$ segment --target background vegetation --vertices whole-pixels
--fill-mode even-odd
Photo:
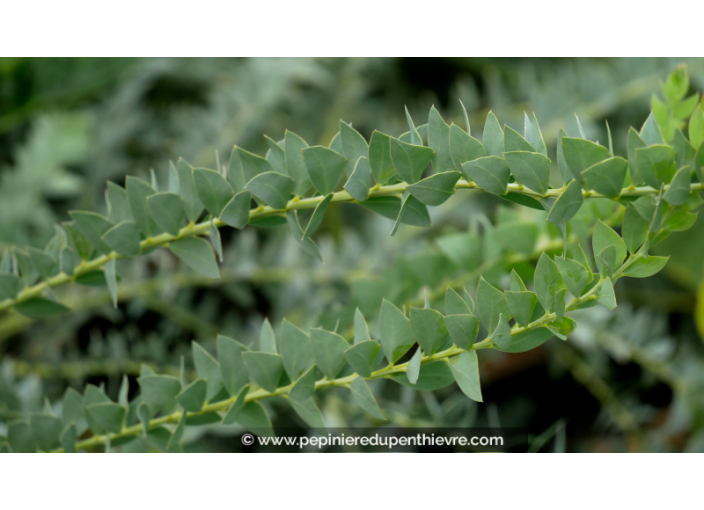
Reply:
[[[470,123],[479,129],[490,109],[506,124],[522,132],[523,112],[536,112],[548,147],[553,151],[560,126],[577,133],[576,112],[588,138],[605,140],[608,119],[616,154],[625,154],[628,126],[641,127],[661,82],[682,59],[552,60],[514,59],[198,59],[8,59],[0,60],[0,244],[44,247],[54,233],[54,224],[69,220],[68,211],[77,208],[103,212],[106,179],[123,185],[126,173],[166,181],[168,162],[182,156],[196,166],[215,167],[216,157],[226,162],[233,144],[263,154],[267,148],[263,133],[279,140],[289,128],[312,144],[328,145],[344,118],[368,139],[374,129],[397,135],[407,130],[404,104],[415,119],[423,119],[433,103],[449,122],[464,124],[459,98],[468,110]],[[339,324],[342,332],[351,324],[355,306],[373,323],[383,297],[402,303],[420,299],[426,285],[459,277],[472,288],[482,272],[489,281],[501,282],[511,270],[530,272],[541,227],[518,248],[514,241],[537,227],[533,216],[496,197],[466,192],[433,209],[433,229],[402,227],[394,239],[387,236],[392,224],[345,204],[331,205],[316,236],[326,264],[306,256],[283,227],[223,231],[224,260],[220,280],[209,280],[189,270],[165,249],[131,259],[120,267],[119,306],[113,309],[106,287],[73,285],[55,291],[75,310],[67,315],[36,322],[12,311],[0,315],[0,436],[8,421],[56,403],[69,385],[81,390],[86,383],[99,384],[116,400],[123,374],[129,375],[135,392],[141,363],[178,375],[182,356],[192,377],[190,342],[193,338],[213,351],[217,332],[250,344],[257,338],[264,316],[277,326],[284,316],[301,327]],[[527,427],[537,439],[527,446],[546,451],[704,451],[704,349],[693,319],[704,251],[704,223],[700,220],[692,230],[670,236],[657,250],[672,257],[664,272],[645,280],[621,279],[615,287],[620,306],[611,312],[600,307],[579,312],[578,327],[565,343],[553,339],[538,349],[519,354],[491,352],[479,358],[485,405],[469,401],[454,384],[436,392],[415,391],[380,380],[374,390],[390,424],[401,426],[448,426],[497,425]],[[188,429],[184,447],[190,451],[232,451],[241,449],[238,426],[210,425]],[[319,394],[321,411],[331,426],[365,426],[382,424],[350,403],[347,394],[334,390]],[[467,231],[471,218],[479,224],[483,239],[473,265],[461,267],[445,247],[454,233]],[[276,426],[307,427],[289,407],[265,403]],[[691,92],[704,90],[704,60],[688,60]],[[142,449],[159,449],[159,445],[140,443]]]

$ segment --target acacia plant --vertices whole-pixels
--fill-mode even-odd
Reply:
[[[526,114],[523,134],[500,124],[494,113],[488,113],[480,140],[472,136],[466,111],[466,125],[448,125],[433,106],[426,123],[417,126],[406,111],[409,130],[397,138],[375,130],[369,141],[344,121],[329,147],[311,146],[291,131],[278,141],[268,138],[269,150],[263,157],[234,146],[229,163],[213,169],[195,168],[182,159],[171,165],[167,186],[127,176],[125,187],[107,182],[107,216],[88,211],[74,211],[43,250],[30,247],[5,249],[0,265],[0,311],[12,309],[35,320],[71,309],[56,300],[52,288],[104,278],[115,306],[121,284],[115,261],[166,248],[196,272],[213,279],[221,277],[217,261],[223,254],[219,228],[242,229],[286,224],[303,251],[320,260],[321,254],[313,238],[328,208],[337,202],[351,202],[394,221],[391,236],[403,225],[430,227],[429,206],[438,206],[464,190],[493,194],[521,206],[540,210],[553,231],[558,233],[557,243],[535,247],[532,241],[525,251],[537,259],[532,285],[526,285],[516,270],[504,290],[480,278],[476,289],[462,288],[467,279],[442,284],[411,307],[384,300],[380,308],[378,334],[372,335],[363,314],[358,308],[353,317],[354,329],[345,333],[318,327],[304,331],[285,319],[277,334],[265,319],[256,350],[235,339],[218,335],[216,357],[193,341],[192,351],[197,377],[188,384],[184,376],[158,374],[144,365],[139,376],[140,395],[128,402],[128,379],[124,377],[118,400],[113,402],[101,387],[88,384],[82,394],[69,387],[62,400],[60,417],[48,411],[10,422],[0,444],[3,451],[72,451],[115,447],[145,435],[163,443],[163,450],[177,450],[186,427],[215,423],[236,423],[259,434],[274,434],[272,424],[260,400],[283,398],[309,426],[322,429],[326,425],[313,397],[315,392],[336,386],[349,389],[358,406],[378,420],[385,417],[366,381],[383,378],[414,388],[432,390],[456,382],[469,399],[482,402],[477,352],[487,348],[514,354],[536,348],[555,336],[564,341],[577,325],[569,312],[598,305],[615,309],[614,282],[623,277],[644,278],[662,270],[668,258],[651,254],[651,248],[671,233],[692,227],[704,188],[704,115],[698,95],[686,97],[689,85],[686,69],[679,67],[662,86],[665,101],[653,100],[653,111],[639,130],[628,130],[626,157],[614,155],[610,132],[606,145],[586,139],[581,129],[573,136],[560,129],[554,161],[550,159],[536,116]],[[572,234],[580,228],[573,222],[585,203],[594,199],[609,199],[613,208],[596,210],[603,215],[588,226],[589,244]],[[441,249],[458,261],[471,252],[476,235],[448,237]]]

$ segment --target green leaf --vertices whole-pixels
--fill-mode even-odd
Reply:
[[[106,218],[96,213],[84,211],[70,211],[69,213],[73,220],[76,228],[91,245],[103,254],[109,254],[111,250],[102,240],[102,236],[114,225]]]
[[[583,177],[587,188],[592,189],[605,196],[615,198],[619,196],[624,185],[628,164],[625,159],[618,157],[613,157],[595,164],[583,171]]]
[[[356,377],[350,384],[350,389],[356,403],[365,411],[374,417],[381,420],[385,420],[385,419],[365,380],[360,377]]]
[[[102,236],[102,240],[112,251],[129,257],[139,255],[141,250],[139,233],[136,224],[131,221],[125,221],[114,226],[110,229]]]
[[[236,421],[245,429],[254,433],[259,436],[274,436],[273,426],[263,407],[256,400],[245,404],[238,416]]]
[[[315,232],[322,222],[326,210],[333,197],[333,194],[329,194],[317,205],[310,219],[303,236],[304,238],[309,237]]]
[[[8,442],[13,453],[35,453],[37,449],[37,446],[29,423],[22,421],[14,421],[7,424]]]
[[[47,279],[54,275],[58,269],[58,260],[52,255],[44,251],[32,247],[28,247],[27,252],[32,263],[42,279]]]
[[[442,173],[453,169],[454,165],[451,154],[450,147],[450,128],[444,121],[437,109],[433,106],[430,110],[428,124],[428,145],[434,152],[432,163],[433,167],[435,173]],[[393,151],[393,144],[392,147],[392,157],[394,156]]]
[[[354,345],[370,339],[369,330],[365,318],[357,307],[355,311],[354,322]]]
[[[483,402],[479,377],[478,360],[477,355],[475,351],[468,351],[450,359],[447,363],[455,380],[463,393],[476,402]]]
[[[62,447],[66,453],[75,453],[75,446],[78,438],[78,434],[77,429],[75,424],[71,423],[63,431],[60,437],[60,442]]]
[[[556,264],[545,252],[540,257],[535,270],[534,283],[536,292],[538,299],[546,312],[552,312],[555,302],[555,296],[560,289],[564,287],[563,282]]]
[[[576,327],[576,322],[572,319],[568,317],[564,316],[558,320],[549,322],[545,325],[549,331],[562,340],[566,340],[569,335],[573,332]]]
[[[234,195],[233,189],[224,177],[218,172],[202,168],[197,168],[193,170],[194,180],[197,192],[200,199],[207,211],[215,217],[219,216],[224,208]]]
[[[0,273],[0,301],[7,299],[14,299],[19,292],[21,287],[20,282],[20,278],[12,274]]]
[[[665,145],[653,145],[643,148],[639,148],[635,150],[635,157],[639,174],[645,183],[653,188],[658,189],[662,183],[668,182],[671,175],[671,168],[675,166],[676,152],[672,147]]]
[[[164,414],[168,414],[172,412],[176,404],[176,398],[182,390],[180,381],[175,377],[167,375],[148,375],[137,378],[140,386],[142,399],[148,406],[154,410],[161,410]]]
[[[248,191],[242,191],[231,198],[222,211],[220,217],[221,220],[226,224],[239,229],[243,229],[249,222],[250,214],[251,196]]]
[[[237,421],[240,413],[245,405],[245,400],[247,395],[249,391],[249,385],[247,384],[240,390],[236,397],[235,401],[226,414],[222,421],[223,425],[229,425]]]
[[[303,150],[303,156],[311,181],[318,191],[323,195],[327,195],[334,192],[343,176],[347,162],[345,157],[330,149],[320,146],[309,147]]]
[[[409,194],[405,199],[390,235],[393,236],[401,223],[407,224],[420,227],[427,227],[431,226],[430,216],[426,205],[417,200],[413,195]]]
[[[108,203],[108,216],[111,221],[116,224],[125,221],[133,221],[133,219],[129,206],[126,190],[122,187],[108,180],[106,194],[106,199]]]
[[[504,349],[509,347],[511,340],[511,329],[506,318],[500,313],[498,324],[491,335],[491,339],[494,344],[500,348]]]
[[[504,156],[511,172],[518,182],[542,195],[546,194],[549,187],[550,167],[551,162],[547,157],[539,153],[531,152],[515,151],[517,152],[505,152]]]
[[[507,304],[518,325],[521,326],[525,326],[531,322],[531,318],[536,304],[538,300],[535,293],[526,291],[506,291],[505,293]]]
[[[348,165],[355,165],[359,158],[368,156],[368,145],[363,136],[350,125],[341,120],[340,123],[340,135],[342,147],[342,153],[348,161]]]
[[[259,174],[246,184],[245,189],[274,209],[281,210],[286,209],[288,201],[294,188],[294,180],[287,176],[273,171]]]
[[[244,189],[245,184],[252,180],[258,175],[268,172],[274,172],[274,168],[271,165],[268,160],[258,155],[249,152],[236,146],[230,161],[230,171],[228,178],[235,193],[238,193]]]
[[[452,287],[448,286],[446,290],[444,301],[445,315],[473,315],[472,310],[462,298]]]
[[[638,172],[638,166],[636,160],[636,150],[647,146],[635,129],[631,127],[628,134],[627,145],[628,162],[631,180],[632,183],[637,186],[641,185],[643,182],[642,178]]]
[[[474,315],[468,314],[448,315],[444,318],[446,327],[453,343],[458,347],[465,349],[470,349],[477,337],[479,329],[479,321]]]
[[[483,189],[488,192],[499,196],[507,194],[507,188],[510,176],[510,171],[506,161],[502,158],[494,156],[487,156],[489,157],[480,158],[473,161],[467,162],[462,165],[463,173],[469,180],[473,181]]]
[[[304,160],[302,150],[309,146],[303,139],[293,132],[286,131],[284,139],[284,144],[286,163],[286,174],[293,179],[295,183],[294,191],[297,196],[303,196],[312,186]]]
[[[63,426],[61,419],[50,414],[32,414],[30,417],[30,423],[35,441],[41,451],[48,452],[60,445],[59,439]]]
[[[504,133],[495,115],[490,110],[486,120],[483,133],[483,142],[489,156],[494,156],[501,157],[504,151]]]
[[[269,148],[265,159],[267,159],[276,172],[287,175],[286,171],[285,152],[283,147],[274,140],[268,136],[264,135],[266,141]]]
[[[220,277],[219,269],[217,265],[213,251],[209,243],[203,239],[198,237],[190,237],[171,242],[168,246],[171,252],[179,258],[189,267],[207,277],[215,279]]]
[[[462,130],[459,126],[453,124],[450,128],[450,146],[452,159],[455,169],[461,172],[463,163],[488,156],[486,149],[483,144]]]
[[[385,355],[389,363],[395,363],[399,359],[416,343],[410,321],[405,317],[403,313],[390,302],[384,299],[381,306],[380,323],[381,345]]]
[[[344,338],[337,334],[320,328],[314,328],[310,330],[310,345],[317,365],[326,377],[330,380],[335,379],[346,364],[345,351],[349,348],[349,344]]]
[[[112,402],[105,402],[93,404],[86,406],[86,411],[89,416],[107,432],[116,433],[121,432],[126,414],[126,408],[120,405]]]
[[[415,389],[432,391],[443,388],[455,382],[454,377],[448,365],[445,361],[438,361],[422,364],[419,373],[418,379],[414,385],[408,380],[406,372],[391,374],[391,379],[400,384]]]
[[[626,276],[638,278],[643,278],[651,276],[659,272],[665,265],[669,259],[669,257],[649,256],[643,256],[635,259],[622,274]]]
[[[704,140],[704,111],[701,102],[695,108],[690,117],[688,127],[689,140],[694,147],[700,146]]]
[[[550,210],[547,218],[549,222],[557,224],[564,223],[572,218],[579,210],[583,202],[583,197],[581,187],[578,181],[574,180],[568,184],[565,190],[558,198],[552,206]]]
[[[419,181],[427,166],[433,158],[434,152],[432,148],[413,145],[391,138],[390,141],[390,151],[393,164],[400,178],[409,184],[413,184]]]
[[[607,246],[600,252],[595,257],[600,274],[611,277],[617,266],[616,257],[616,250],[615,246]]]
[[[296,399],[289,399],[289,403],[301,419],[309,426],[313,428],[324,429],[325,427],[325,421],[319,409],[312,398],[302,400]]]
[[[422,349],[418,348],[412,357],[408,364],[407,368],[406,373],[408,380],[411,384],[416,384],[418,379],[421,365]]]
[[[438,352],[444,345],[449,335],[443,316],[435,310],[428,308],[411,308],[410,313],[410,319],[413,333],[417,341],[423,350],[427,355],[432,355]]]
[[[598,303],[604,305],[607,309],[612,310],[616,307],[616,300],[614,292],[613,285],[610,278],[608,276],[601,284],[598,288],[595,296]]]
[[[39,297],[35,297],[19,303],[14,308],[16,312],[33,319],[40,319],[63,313],[70,311],[69,308],[61,304],[51,300]]]
[[[640,135],[643,140],[648,146],[655,145],[661,145],[665,144],[661,130],[653,113],[651,113],[641,128]]]
[[[567,258],[555,257],[554,261],[556,264],[566,287],[573,296],[580,297],[587,284],[591,282],[593,278],[587,268],[581,263],[575,260]]]
[[[276,354],[252,351],[244,351],[242,356],[248,372],[254,382],[270,393],[276,391],[280,379],[284,369],[281,355]]]
[[[207,390],[206,399],[209,401],[220,392],[223,382],[220,367],[216,359],[199,344],[192,340],[192,353],[197,374],[201,378],[207,380]]]
[[[243,353],[248,351],[247,347],[235,340],[222,335],[217,335],[217,342],[218,361],[220,366],[221,376],[223,384],[231,396],[237,395],[242,388],[246,386],[249,380],[249,375],[243,357]]]
[[[317,246],[311,238],[305,237],[304,232],[299,223],[296,211],[289,211],[286,215],[286,220],[289,226],[289,229],[294,238],[304,251],[321,262],[323,261],[322,256]]]
[[[391,137],[385,134],[375,130],[372,135],[369,146],[369,163],[376,182],[381,185],[385,184],[397,173],[393,162],[391,158],[390,147],[390,141]]]
[[[126,190],[131,212],[138,229],[146,239],[153,236],[162,231],[152,217],[148,208],[147,201],[148,197],[155,194],[156,190],[143,180],[131,176],[127,176],[126,181]]]
[[[517,292],[526,291],[527,289],[523,281],[514,268],[510,274],[510,291]]]
[[[547,157],[547,150],[538,122],[534,112],[532,113],[530,119],[525,112],[524,115],[524,137],[535,149],[539,153]]]
[[[561,140],[563,156],[574,178],[583,184],[585,183],[582,173],[588,168],[600,162],[609,158],[610,154],[607,148],[585,139],[580,138],[562,137]]]
[[[559,173],[560,173],[563,185],[567,184],[571,177],[568,166],[564,157],[562,145],[562,138],[568,136],[564,129],[561,127],[558,136],[556,153],[556,157],[558,169]]]
[[[601,220],[597,220],[594,231],[592,242],[593,250],[594,254],[600,254],[605,247],[613,246],[615,250],[615,264],[620,265],[626,257],[627,253],[626,245],[622,238],[610,227],[605,224]]]
[[[676,165],[679,168],[689,165],[692,169],[696,151],[693,145],[687,140],[685,136],[679,128],[675,128],[674,143],[673,145],[677,154]]]
[[[536,153],[536,149],[522,136],[515,130],[508,126],[504,126],[504,155],[506,152],[521,151]]]
[[[499,318],[502,314],[508,321],[512,316],[507,304],[504,293],[490,284],[481,276],[479,281],[477,293],[477,311],[480,319],[488,331],[493,331],[499,322]]]
[[[392,196],[383,196],[379,197],[371,197],[367,200],[359,204],[368,209],[385,217],[393,220],[397,220],[401,207],[401,201],[398,197]]]
[[[309,335],[288,321],[284,319],[281,332],[280,343],[280,350],[283,360],[285,370],[291,380],[296,380],[316,362],[311,349],[311,343]]]
[[[528,330],[513,336],[511,343],[507,349],[500,349],[504,352],[513,353],[527,352],[526,351],[536,348],[544,343],[553,336],[553,333],[546,328],[542,327]]]
[[[192,412],[197,412],[201,411],[206,400],[207,382],[205,379],[197,379],[190,384],[177,395],[177,400],[182,407],[187,411]]]
[[[114,308],[117,308],[117,304],[118,300],[117,295],[117,282],[116,267],[116,263],[115,259],[111,259],[107,262],[106,262],[103,268],[105,280],[109,291]]]
[[[455,192],[455,185],[462,175],[456,171],[449,171],[451,172],[437,173],[418,182],[407,187],[410,193],[421,202],[427,205],[436,206],[441,204],[448,200]]]
[[[367,158],[365,157],[360,157],[357,162],[351,175],[346,183],[345,182],[344,189],[356,200],[362,202],[367,200],[372,182],[371,180],[372,174],[371,167]]]
[[[315,391],[315,385],[318,372],[318,368],[314,365],[299,378],[293,385],[289,393],[289,397],[294,399],[303,400],[312,397]]]
[[[214,224],[214,220],[211,216],[208,235],[212,246],[216,253],[219,261],[221,264],[223,261],[223,253],[222,242],[219,230]]]
[[[189,222],[193,223],[197,221],[203,211],[204,207],[198,196],[195,184],[193,172],[193,167],[180,157],[177,163],[176,170],[178,177],[179,186],[178,193],[182,198],[184,202],[184,208],[186,216]],[[234,173],[232,170],[232,163],[231,161],[230,173],[231,177]]]
[[[410,138],[413,145],[419,145],[419,146],[423,145],[422,139],[415,126],[408,110],[406,106],[404,106],[406,117],[409,127]]]
[[[625,212],[621,230],[624,241],[630,253],[634,253],[646,240],[650,226],[649,222],[638,213],[633,204],[628,204]]]
[[[180,443],[183,437],[188,419],[187,413],[183,412],[177,426],[171,435],[165,447],[165,451],[170,451]]]
[[[345,357],[352,368],[356,373],[365,378],[369,378],[376,366],[377,357],[379,353],[380,347],[379,343],[373,340],[366,340],[356,344],[345,351]]]
[[[690,195],[691,173],[689,166],[684,166],[677,171],[669,187],[663,195],[663,199],[670,204],[674,206],[679,206],[686,203]]]
[[[173,236],[177,236],[183,224],[183,219],[185,208],[183,198],[175,193],[157,193],[148,197],[147,202],[149,212],[159,228]]]
[[[81,259],[82,260],[88,260],[91,254],[92,250],[91,244],[88,240],[82,233],[75,222],[66,222],[62,224],[68,233],[74,248]],[[99,241],[105,231],[112,227],[112,223],[108,222],[107,228],[96,237]],[[69,212],[72,216],[76,212]],[[109,248],[105,244],[105,247],[109,252]]]

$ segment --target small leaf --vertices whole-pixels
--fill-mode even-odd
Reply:
[[[653,113],[651,113],[641,128],[640,135],[648,146],[655,145],[661,145],[665,144],[661,130]]]
[[[181,393],[177,396],[177,400],[182,407],[187,411],[192,412],[197,412],[201,411],[206,400],[207,383],[205,379],[197,379],[181,391]]]
[[[249,375],[242,354],[248,350],[245,346],[235,340],[222,335],[217,335],[217,341],[218,361],[220,366],[222,381],[229,394],[233,396],[239,393],[242,388],[246,386],[249,380]]]
[[[516,271],[513,268],[510,274],[510,291],[519,292],[526,291],[527,289],[523,281]]]
[[[369,191],[372,183],[371,179],[372,175],[371,168],[368,159],[365,157],[360,157],[357,161],[354,170],[346,183],[345,182],[344,188],[354,199],[361,202],[366,201],[369,195]]]
[[[461,172],[463,163],[484,157],[488,155],[486,148],[480,142],[463,131],[459,126],[452,124],[450,131],[450,146],[452,159],[455,169]]]
[[[251,351],[246,351],[242,353],[243,359],[252,380],[265,390],[271,393],[276,391],[280,379],[284,369],[281,355],[275,354]]]
[[[312,186],[304,160],[302,150],[309,146],[301,137],[290,131],[286,131],[284,139],[284,144],[286,163],[286,174],[295,181],[294,191],[297,196],[303,196]]]
[[[572,333],[576,327],[576,322],[572,319],[568,317],[564,316],[559,319],[555,321],[548,322],[546,325],[549,331],[562,340],[566,340],[568,336]]]
[[[495,115],[490,110],[486,120],[483,133],[483,142],[489,156],[494,156],[501,157],[504,151],[504,133]]]
[[[563,185],[567,184],[571,177],[568,166],[564,157],[562,145],[562,138],[568,136],[564,129],[561,128],[559,132],[558,137],[556,153],[557,164],[559,172],[561,176]]]
[[[688,127],[689,140],[694,147],[700,146],[704,140],[704,111],[701,102],[695,108],[690,117]]]
[[[208,212],[215,217],[219,216],[224,208],[234,195],[233,189],[223,176],[219,172],[201,168],[197,168],[193,170],[194,181],[199,198]]]
[[[394,363],[404,355],[413,345],[415,341],[410,321],[404,315],[404,314],[389,301],[383,300],[381,308],[380,321],[381,344],[385,355],[389,363]]]
[[[676,153],[672,147],[665,145],[652,145],[644,148],[639,148],[635,150],[635,157],[639,175],[646,184],[658,190],[660,185],[669,181],[671,169],[675,165]]]
[[[218,257],[219,262],[222,263],[223,261],[223,253],[222,242],[220,234],[218,228],[215,226],[213,218],[211,218],[209,229],[209,237],[214,250]]]
[[[36,453],[37,446],[29,423],[22,421],[14,421],[7,424],[8,442],[12,452],[15,453]]]
[[[553,333],[544,327],[541,327],[528,330],[513,336],[510,346],[505,349],[500,349],[504,352],[515,353],[525,352],[533,349],[541,345],[553,336]]]
[[[670,257],[648,256],[637,257],[624,271],[622,275],[637,278],[643,278],[651,276],[659,272],[665,265]]]
[[[39,297],[35,297],[19,303],[14,308],[16,312],[33,319],[39,319],[71,311],[69,308],[61,304],[51,300]]]
[[[294,181],[290,177],[274,172],[266,172],[256,176],[250,181],[246,185],[245,189],[274,209],[279,210],[285,210],[294,187]]]
[[[547,157],[547,150],[538,122],[534,112],[532,113],[530,118],[524,112],[524,137],[535,149],[539,153]]]
[[[621,230],[624,241],[630,253],[634,253],[646,240],[648,233],[650,224],[638,213],[633,204],[628,204],[625,212]]]
[[[562,152],[568,167],[575,179],[584,184],[584,178],[582,174],[586,169],[610,157],[608,149],[591,141],[580,138],[562,137],[561,140],[562,148]]]
[[[498,323],[491,336],[491,339],[494,344],[501,349],[507,349],[511,343],[511,329],[505,317],[501,314],[500,314]]]
[[[488,331],[493,331],[499,322],[499,318],[502,314],[508,321],[512,316],[507,304],[504,293],[491,285],[482,276],[479,281],[477,293],[477,311],[480,319]]]
[[[315,232],[322,222],[325,212],[333,197],[333,194],[329,194],[317,205],[310,219],[303,236],[305,238],[309,237]]]
[[[448,286],[446,290],[444,301],[445,315],[473,315],[472,310],[462,298],[452,287]]]
[[[117,308],[117,303],[118,299],[117,294],[117,282],[116,267],[116,263],[115,259],[111,259],[107,262],[106,262],[103,268],[105,279],[111,298],[114,308]]]
[[[289,211],[286,215],[286,220],[289,226],[289,229],[294,238],[304,251],[321,262],[323,261],[322,256],[317,246],[311,238],[303,236],[305,235],[299,223],[296,211]]]
[[[176,166],[176,172],[178,176],[179,188],[178,193],[184,202],[184,210],[189,222],[193,223],[198,220],[203,210],[203,205],[198,196],[193,175],[193,167],[180,157]],[[234,174],[231,167],[230,176]]]
[[[442,173],[453,169],[454,165],[451,154],[450,147],[450,128],[444,121],[437,109],[433,106],[430,110],[428,124],[428,145],[434,151],[433,160],[433,168],[435,173]],[[392,147],[392,158],[393,156],[393,145]]]
[[[554,260],[562,277],[564,284],[573,296],[579,297],[588,283],[592,281],[592,276],[585,266],[576,260],[570,259],[564,259],[556,256]]]
[[[556,264],[545,252],[540,257],[537,265],[535,271],[534,281],[537,297],[546,312],[552,312],[555,302],[555,295],[564,285],[560,274]]]
[[[467,351],[456,357],[450,359],[447,363],[455,380],[463,393],[476,402],[483,402],[479,377],[478,360],[477,355],[475,351]]]
[[[348,161],[348,165],[355,165],[360,157],[368,157],[368,145],[364,137],[351,126],[341,120],[340,123],[340,135],[342,147],[342,153]],[[350,174],[353,169],[350,168]]]
[[[369,378],[376,366],[377,357],[381,346],[376,341],[370,340],[366,340],[356,344],[345,351],[345,356],[348,362],[354,371],[362,377]]]
[[[392,196],[383,196],[379,197],[371,197],[365,201],[359,203],[364,207],[389,219],[396,220],[398,217],[401,207],[401,201],[398,197]]]
[[[422,349],[418,348],[412,357],[408,364],[407,368],[406,373],[408,380],[411,384],[416,384],[417,380],[418,380],[421,364]]]
[[[105,430],[112,433],[117,433],[121,432],[126,413],[126,409],[121,405],[111,402],[105,402],[86,406],[86,411],[89,416]]]
[[[223,425],[229,425],[236,422],[241,412],[245,405],[246,401],[246,397],[249,391],[249,385],[245,385],[239,392],[236,397],[235,401],[226,414],[222,421]]]
[[[390,147],[390,141],[391,137],[378,131],[374,131],[371,138],[369,146],[369,163],[376,182],[381,185],[385,184],[397,173],[393,162],[391,158]]]
[[[401,223],[407,224],[420,227],[427,227],[431,226],[431,222],[427,206],[416,199],[413,195],[409,194],[405,199],[390,235],[393,236]]]
[[[674,206],[680,206],[687,202],[690,194],[691,172],[689,166],[684,166],[678,170],[668,188],[664,194],[663,199],[670,204]]]
[[[518,151],[516,152],[505,152],[504,157],[512,173],[518,182],[542,195],[546,194],[549,187],[550,167],[550,160],[544,155],[533,152],[528,152]]]
[[[63,426],[61,419],[50,414],[33,414],[29,417],[33,435],[37,445],[43,452],[49,452],[53,449],[59,446],[60,442],[59,440]]]
[[[77,429],[75,424],[71,423],[63,431],[60,437],[60,442],[62,447],[66,453],[75,453],[75,447],[78,437]]]
[[[221,213],[220,218],[224,223],[238,229],[243,229],[249,222],[250,216],[251,194],[247,191],[242,191],[234,196],[225,206]]]
[[[501,196],[507,194],[507,188],[510,176],[510,171],[506,161],[502,158],[494,156],[490,156],[481,158],[468,162],[462,164],[463,173],[469,180],[473,181],[483,189],[490,193]]]
[[[7,299],[14,299],[20,291],[20,278],[12,274],[0,273],[0,301]]]
[[[443,316],[438,312],[429,308],[411,308],[410,314],[413,333],[417,341],[423,350],[427,355],[432,355],[439,351],[445,343],[449,335]]]
[[[427,363],[421,365],[419,376],[415,384],[410,383],[405,372],[399,373],[391,374],[390,378],[396,382],[405,386],[415,389],[432,391],[446,387],[454,382],[454,377],[445,360]]]
[[[291,380],[296,380],[316,362],[311,349],[311,343],[309,335],[288,321],[284,319],[281,332],[280,343],[280,350],[286,372]]]
[[[464,314],[459,315],[448,315],[444,318],[446,327],[453,342],[457,347],[464,349],[470,349],[477,337],[479,329],[479,321],[474,315]]]
[[[303,149],[303,155],[309,177],[316,188],[322,195],[327,195],[334,192],[338,185],[344,173],[347,160],[345,157],[330,149],[320,146],[316,146]]]
[[[317,367],[314,365],[299,378],[293,385],[289,393],[289,397],[293,399],[304,400],[312,397],[315,391],[315,384],[318,371]]]
[[[370,336],[367,323],[358,307],[355,311],[354,322],[354,343],[355,345],[370,339]]]
[[[638,186],[644,183],[638,171],[638,166],[636,160],[636,149],[647,147],[646,144],[642,139],[637,131],[632,126],[629,130],[627,141],[627,149],[629,170],[632,184]]]
[[[455,185],[461,176],[460,172],[454,171],[437,173],[418,182],[407,187],[410,193],[421,202],[427,205],[436,206],[441,204],[448,200],[455,192]]]
[[[95,213],[84,211],[70,211],[69,213],[72,218],[77,229],[88,242],[95,248],[104,254],[109,254],[111,250],[102,240],[102,237],[113,225],[107,218]]]
[[[275,171],[268,160],[258,155],[249,152],[236,146],[231,157],[228,179],[235,193],[241,192],[246,184],[260,174]]]
[[[180,381],[175,377],[167,375],[148,375],[137,378],[141,389],[142,400],[150,407],[155,410],[160,410],[166,414],[171,413],[176,405],[176,398],[182,389]]]
[[[259,436],[274,436],[273,426],[263,407],[257,401],[252,401],[245,404],[238,416],[236,421],[244,428],[254,433]]]
[[[613,285],[610,278],[608,276],[601,284],[597,290],[596,295],[597,302],[605,306],[607,309],[612,310],[616,307],[616,300],[614,292]]]
[[[176,428],[171,435],[166,445],[165,450],[170,451],[179,444],[183,437],[188,417],[186,412],[182,413],[182,414],[178,424]]]
[[[153,236],[162,231],[152,217],[148,208],[147,201],[148,197],[155,194],[156,190],[143,180],[131,176],[127,176],[126,181],[126,190],[131,212],[138,229],[146,239]]]
[[[413,184],[419,181],[427,166],[433,158],[434,152],[432,148],[413,145],[391,138],[390,141],[390,151],[393,164],[400,178],[409,184]]]
[[[309,427],[321,429],[325,428],[325,421],[319,409],[311,397],[303,400],[295,399],[289,399],[289,403],[298,415]]]
[[[139,233],[135,223],[131,221],[126,221],[116,225],[110,229],[102,236],[102,240],[112,251],[128,257],[139,255],[141,250]]]
[[[207,277],[215,279],[220,277],[219,269],[217,265],[213,251],[209,243],[203,239],[198,237],[190,237],[171,242],[167,247],[189,267]]]
[[[269,162],[276,172],[287,175],[286,171],[285,152],[283,147],[269,136],[263,135],[269,148],[266,155],[266,160]],[[285,143],[282,139],[282,145]]]
[[[148,197],[147,202],[150,214],[158,226],[164,231],[174,236],[178,236],[180,230],[183,224],[183,219],[185,208],[183,198],[175,193],[157,193]]]
[[[350,347],[345,339],[336,333],[330,332],[320,328],[314,328],[310,330],[310,345],[317,365],[326,377],[330,380],[335,379],[347,363],[345,356],[345,351]]]
[[[108,180],[106,193],[106,197],[109,207],[108,216],[111,222],[116,224],[125,221],[133,221],[133,219],[129,206],[126,190],[122,187]]]
[[[583,177],[587,187],[596,191],[605,196],[615,198],[619,196],[624,185],[628,164],[625,159],[618,157],[613,157],[595,164],[583,171]]]
[[[618,265],[622,263],[627,254],[626,246],[623,240],[615,231],[600,220],[597,220],[597,224],[595,226],[592,242],[594,255],[602,252],[603,249],[609,246],[613,246],[615,249],[615,264]]]
[[[210,401],[215,396],[219,393],[222,387],[222,377],[220,367],[216,359],[199,344],[192,340],[192,353],[196,370],[199,378],[207,380],[207,389],[206,400]]]
[[[411,144],[420,146],[423,145],[422,139],[415,126],[409,112],[407,107],[404,106],[407,122],[408,123],[411,142]]]
[[[518,325],[523,327],[530,323],[536,304],[538,300],[535,293],[526,291],[506,291],[505,293],[507,304]]]
[[[536,153],[536,149],[522,136],[515,130],[508,126],[504,126],[504,154],[507,152],[522,151]]]
[[[350,384],[350,389],[356,403],[365,411],[374,417],[381,420],[385,420],[385,419],[365,380],[360,377],[356,377]]]

